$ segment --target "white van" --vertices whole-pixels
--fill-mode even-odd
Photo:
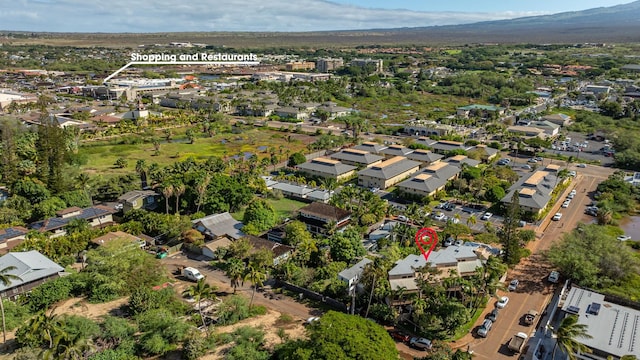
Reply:
[[[204,279],[204,275],[203,275],[196,269],[192,267],[185,267],[182,271],[182,275],[189,280],[197,282],[202,279]]]

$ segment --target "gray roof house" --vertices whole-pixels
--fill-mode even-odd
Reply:
[[[355,174],[356,167],[351,165],[344,164],[337,160],[321,157],[319,157],[298,165],[295,167],[300,171],[312,176],[315,176],[325,178],[331,178],[339,181],[349,177]]]
[[[0,257],[0,268],[4,268],[13,266],[15,269],[7,272],[7,274],[18,276],[21,280],[12,280],[10,285],[6,286],[0,284],[0,295],[5,298],[14,299],[19,295],[29,291],[48,280],[59,277],[65,269],[37,251],[34,250],[25,252],[13,252]]]
[[[540,213],[548,204],[551,199],[551,195],[559,180],[556,175],[558,169],[558,165],[548,165],[545,169],[536,171],[522,178],[517,182],[511,186],[505,197],[500,202],[510,204],[514,193],[518,193],[519,199],[519,204],[524,211],[535,213]]]
[[[241,230],[244,224],[241,222],[234,219],[229,212],[224,212],[226,213],[214,214],[198,219],[192,220],[194,228],[202,233],[206,236],[213,239],[224,236],[228,236],[235,240],[240,239],[246,235]]]
[[[406,155],[406,157],[411,160],[418,161],[426,165],[436,162],[442,159],[444,156],[428,150],[421,149],[417,149],[412,152]]]
[[[457,155],[446,159],[445,162],[454,166],[461,167],[466,164],[468,166],[473,167],[477,167],[480,163],[480,161],[473,159],[470,158],[464,155]]]
[[[566,296],[566,300],[562,306],[562,314],[578,316],[578,324],[586,325],[586,332],[590,337],[578,337],[574,340],[587,346],[601,359],[611,357],[617,359],[625,355],[632,355],[640,359],[640,321],[640,311],[633,308],[621,305],[614,302],[605,295],[581,288],[574,285]]]
[[[430,165],[409,179],[402,182],[397,185],[399,191],[422,196],[432,196],[438,191],[443,189],[449,180],[456,178],[461,171],[461,168],[449,164],[445,162],[439,162]]]
[[[281,191],[284,196],[292,198],[301,199],[306,199],[309,193],[313,192],[314,189],[310,188],[305,185],[303,186],[281,182],[278,182],[272,186],[272,189]]]
[[[458,150],[463,150],[467,151],[473,148],[473,146],[468,146],[461,142],[450,141],[444,140],[439,140],[429,145],[433,150],[433,151],[441,154],[445,154],[449,151]]]
[[[380,150],[380,154],[384,155],[385,157],[390,158],[397,156],[405,156],[405,157],[409,154],[413,152],[413,149],[400,145],[390,145],[385,149]]]
[[[377,165],[369,167],[358,172],[358,184],[365,187],[376,187],[381,189],[385,189],[398,183],[419,170],[421,163],[410,160],[404,157],[398,156],[387,160]]]
[[[347,283],[347,287],[350,294],[351,293],[356,290],[355,288],[358,281],[363,272],[366,265],[373,262],[369,258],[364,258],[353,266],[346,269],[342,271],[338,274],[338,278],[343,281]]]
[[[412,254],[403,259],[396,262],[394,267],[387,273],[392,291],[404,288],[408,291],[414,291],[418,290],[418,286],[416,282],[416,273],[429,263],[431,267],[440,270],[439,277],[448,277],[451,269],[461,276],[466,276],[475,273],[475,269],[483,266],[483,262],[478,256],[476,248],[468,246],[450,246],[431,253],[427,262],[422,254],[418,255]]]
[[[354,147],[353,148],[353,149],[365,151],[376,154],[379,154],[382,150],[387,148],[387,146],[386,145],[382,145],[374,142],[363,142],[363,143]]]
[[[367,151],[355,149],[345,149],[339,152],[330,155],[330,158],[341,161],[342,163],[355,166],[361,166],[368,167],[373,165],[379,163],[384,160],[384,157],[379,155],[374,154]]]

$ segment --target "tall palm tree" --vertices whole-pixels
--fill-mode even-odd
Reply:
[[[572,360],[576,360],[576,352],[585,353],[590,353],[591,349],[577,340],[579,338],[589,339],[593,337],[587,333],[588,326],[584,324],[578,324],[578,317],[574,315],[571,315],[564,318],[561,322],[556,332],[556,343],[554,347],[552,359],[553,357],[555,360],[555,354],[558,347]]]
[[[29,335],[35,339],[42,338],[49,342],[48,347],[49,349],[53,349],[58,337],[65,336],[65,332],[62,326],[63,323],[59,317],[54,314],[55,309],[52,309],[48,316],[46,310],[42,311],[35,316],[31,318],[27,325],[29,330]]]
[[[477,224],[477,219],[475,215],[470,215],[466,222],[467,226],[471,227]]]
[[[182,183],[178,183],[174,188],[174,195],[176,198],[176,206],[175,213],[178,214],[179,214],[179,200],[181,195],[185,193],[186,189],[186,186]]]
[[[197,205],[196,212],[199,212],[204,199],[204,196],[206,193],[207,188],[210,183],[211,179],[211,175],[207,174],[204,178],[202,178],[200,182],[196,185],[196,190],[198,194]]]
[[[205,319],[203,315],[202,308],[201,304],[202,300],[208,299],[215,300],[216,298],[215,292],[217,288],[206,283],[204,279],[200,279],[196,284],[191,286],[184,291],[182,296],[187,296],[193,298],[197,302],[199,314],[201,318],[205,331],[208,336],[208,328],[206,325]]]
[[[267,278],[267,274],[252,265],[248,265],[246,269],[244,280],[248,280],[253,284],[253,288],[252,295],[250,302],[250,308],[253,302],[256,290],[258,287],[262,287],[264,282]]]
[[[147,176],[149,168],[146,162],[146,160],[142,159],[140,159],[136,161],[135,170],[139,175],[141,179],[141,185],[144,190],[148,185],[147,182]]]
[[[9,266],[0,270],[0,282],[3,286],[7,287],[11,285],[12,281],[19,281],[23,280],[18,276],[8,272],[18,269],[14,266]],[[0,310],[2,318],[3,343],[6,343],[6,327],[4,307],[2,296],[0,293]]]
[[[73,360],[81,360],[86,358],[85,353],[92,351],[95,347],[91,339],[84,337],[80,334],[73,335],[65,333],[60,333],[55,336],[54,345],[52,348],[45,350],[42,354],[44,360],[54,360],[58,359]]]
[[[165,198],[166,214],[169,214],[169,198],[173,196],[174,192],[174,186],[170,184],[166,185],[162,188],[162,193]]]
[[[233,258],[228,261],[227,265],[226,276],[229,277],[232,286],[234,290],[235,295],[237,287],[243,284],[243,276],[245,272],[245,267],[246,269],[245,263],[241,260],[237,258]]]

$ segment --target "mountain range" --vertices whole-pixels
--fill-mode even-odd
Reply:
[[[119,46],[135,46],[139,44],[165,43],[169,41],[188,41],[196,43],[218,44],[233,47],[313,46],[317,47],[336,46],[408,44],[435,45],[455,45],[475,43],[536,43],[540,44],[579,43],[623,43],[640,42],[640,0],[634,2],[610,7],[602,7],[579,11],[495,21],[491,21],[460,25],[434,26],[413,28],[304,32],[203,32],[169,33],[120,33],[116,34],[96,33],[39,33],[31,34],[31,40],[15,42],[32,43],[45,42],[49,44],[63,43],[84,46],[104,45]]]

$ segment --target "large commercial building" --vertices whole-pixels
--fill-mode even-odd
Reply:
[[[559,180],[557,174],[561,168],[557,165],[549,164],[545,169],[536,171],[532,173],[527,177],[523,177],[519,181],[512,185],[506,195],[501,201],[506,204],[510,204],[514,194],[517,193],[519,198],[519,204],[522,210],[536,214],[538,214],[546,208],[550,201],[552,192],[558,184]]]
[[[324,73],[328,72],[333,71],[344,66],[344,62],[342,58],[319,58],[316,62],[316,67],[319,72],[323,72]]]

